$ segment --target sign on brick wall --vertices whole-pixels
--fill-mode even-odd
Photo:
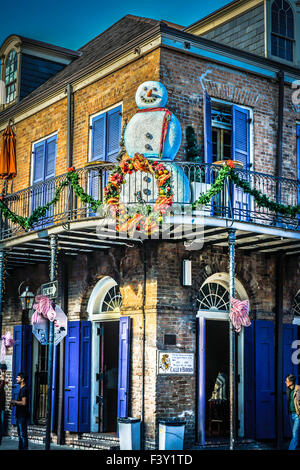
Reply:
[[[166,351],[158,351],[158,374],[194,374],[194,353],[177,353]]]

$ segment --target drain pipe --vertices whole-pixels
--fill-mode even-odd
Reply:
[[[282,163],[283,157],[282,159],[283,141],[283,130],[284,108],[284,73],[281,69],[277,74],[278,83],[279,87],[278,93],[278,120],[277,139],[276,162],[276,175],[279,179],[282,177]],[[277,185],[276,198],[279,204],[281,200],[281,183],[278,179]]]
[[[144,404],[145,378],[145,328],[146,324],[145,311],[146,295],[147,265],[146,252],[145,241],[143,244],[143,299],[142,303],[143,325],[142,351],[142,375],[141,398],[141,449],[144,450],[145,446],[145,437],[144,432],[145,428],[144,421],[145,413],[144,408],[145,408]]]
[[[74,110],[73,101],[73,92],[71,84],[67,84],[66,90],[67,96],[67,168],[71,167],[73,162],[73,108]],[[73,203],[73,189],[70,185],[67,190],[68,192],[68,196],[67,207],[69,219],[72,219]]]
[[[73,116],[73,93],[72,86],[71,84],[67,84],[66,90],[67,96],[67,167],[71,167],[73,159],[72,156],[73,144],[72,146],[73,140],[72,118]]]

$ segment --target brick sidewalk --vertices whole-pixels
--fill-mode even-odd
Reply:
[[[4,437],[2,440],[2,444],[0,447],[0,451],[5,450],[18,450],[18,439],[14,439],[9,437]],[[29,450],[44,450],[46,445],[42,444],[34,443],[30,441],[29,442]],[[68,446],[61,446],[53,444],[51,444],[51,449],[54,450],[76,450]]]

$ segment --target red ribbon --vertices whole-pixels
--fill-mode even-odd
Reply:
[[[231,312],[229,316],[236,331],[236,332],[240,332],[242,326],[246,327],[251,325],[251,323],[250,319],[248,315],[249,311],[249,301],[247,300],[241,301],[235,298],[232,298],[232,308]]]

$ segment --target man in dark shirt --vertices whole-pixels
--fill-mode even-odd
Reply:
[[[5,406],[6,399],[5,392],[5,386],[7,383],[5,375],[6,373],[6,365],[2,364],[0,366],[1,367],[0,372],[0,446],[2,442],[2,438],[4,434],[4,426]]]
[[[20,388],[17,400],[11,400],[11,406],[16,406],[16,415],[17,427],[19,439],[19,450],[28,450],[27,419],[28,421],[28,404],[29,396],[28,389],[26,383],[26,375],[22,372],[20,372],[17,377],[17,382],[20,386]]]

